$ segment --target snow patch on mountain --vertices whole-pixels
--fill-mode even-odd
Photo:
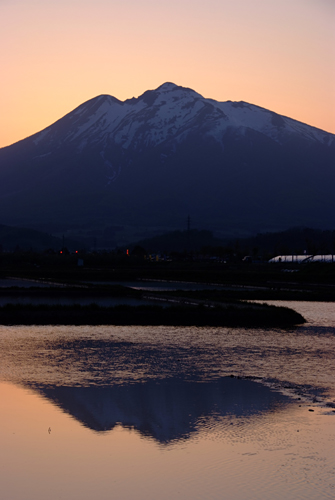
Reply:
[[[107,169],[107,173],[106,177],[108,181],[108,185],[116,179],[120,173],[121,169],[121,167],[117,168],[115,168],[109,160],[105,158],[105,152],[101,150],[100,155],[104,161],[104,165]]]
[[[98,96],[83,104],[50,127],[34,136],[34,142],[36,146],[45,138],[54,140],[54,125],[60,124],[57,140],[61,144],[76,142],[78,152],[83,151],[87,145],[94,143],[103,144],[113,143],[125,149],[139,150],[143,148],[154,147],[168,141],[173,141],[178,145],[188,134],[197,133],[205,137],[210,137],[221,143],[228,128],[242,135],[248,129],[256,131],[279,143],[284,143],[293,136],[298,136],[304,139],[330,144],[334,141],[334,136],[323,131],[257,106],[243,102],[221,102],[205,98],[193,90],[167,82],[155,90],[147,91],[137,98],[129,99],[123,102],[107,95]]]
[[[42,131],[35,134],[34,139],[33,141],[35,145],[37,145],[44,139],[48,132],[48,129],[46,129]]]

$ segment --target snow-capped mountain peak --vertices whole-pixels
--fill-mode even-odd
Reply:
[[[281,144],[289,140],[292,135],[299,136],[304,139],[323,143],[330,140],[330,134],[257,106],[243,102],[221,102],[205,98],[191,89],[166,82],[154,90],[146,91],[137,98],[129,99],[123,102],[109,95],[101,95],[86,102],[57,122],[61,126],[58,140],[62,143],[77,140],[81,151],[85,145],[92,142],[115,143],[126,149],[134,149],[157,146],[163,142],[172,140],[180,143],[188,135],[196,132],[223,144],[225,133],[229,130],[244,134],[247,129],[255,131]],[[35,144],[47,136],[54,137],[54,125],[34,136]]]
[[[0,151],[0,213],[5,214],[2,222],[6,224],[25,225],[45,230],[54,220],[54,227],[102,227],[126,225],[149,227],[178,227],[189,213],[200,227],[229,232],[257,232],[261,230],[278,230],[293,226],[334,227],[335,151],[334,135],[246,102],[220,102],[204,97],[192,90],[168,82],[135,98],[122,101],[108,95],[100,95],[84,103],[49,127],[33,136]]]

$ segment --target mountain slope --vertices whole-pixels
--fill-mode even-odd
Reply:
[[[26,225],[51,231],[90,231],[94,228],[101,231],[113,225],[140,226],[147,229],[160,227],[166,229],[183,227],[188,213],[197,227],[220,231],[226,234],[245,234],[259,231],[284,229],[293,226],[305,225],[329,229],[335,225],[335,137],[331,134],[244,102],[219,102],[204,98],[193,90],[166,83],[157,89],[145,92],[142,96],[121,102],[110,96],[102,95],[88,101],[43,131],[0,151],[0,223]]]

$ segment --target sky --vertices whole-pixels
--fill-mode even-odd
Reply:
[[[100,94],[109,94],[121,100],[141,95],[144,91],[155,88],[167,81],[191,88],[206,97],[222,101],[247,101],[335,134],[335,0],[122,0],[6,0],[0,0],[0,148],[9,145],[43,129],[82,103]]]

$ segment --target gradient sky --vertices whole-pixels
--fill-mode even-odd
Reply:
[[[1,79],[0,108],[0,148],[24,138],[46,127],[83,102],[100,94],[110,94],[122,100],[140,95],[146,90],[155,88],[167,81],[191,88],[203,95],[220,101],[233,100],[250,102],[328,131],[335,133],[335,0],[122,0],[55,0],[0,0],[0,57]]]

